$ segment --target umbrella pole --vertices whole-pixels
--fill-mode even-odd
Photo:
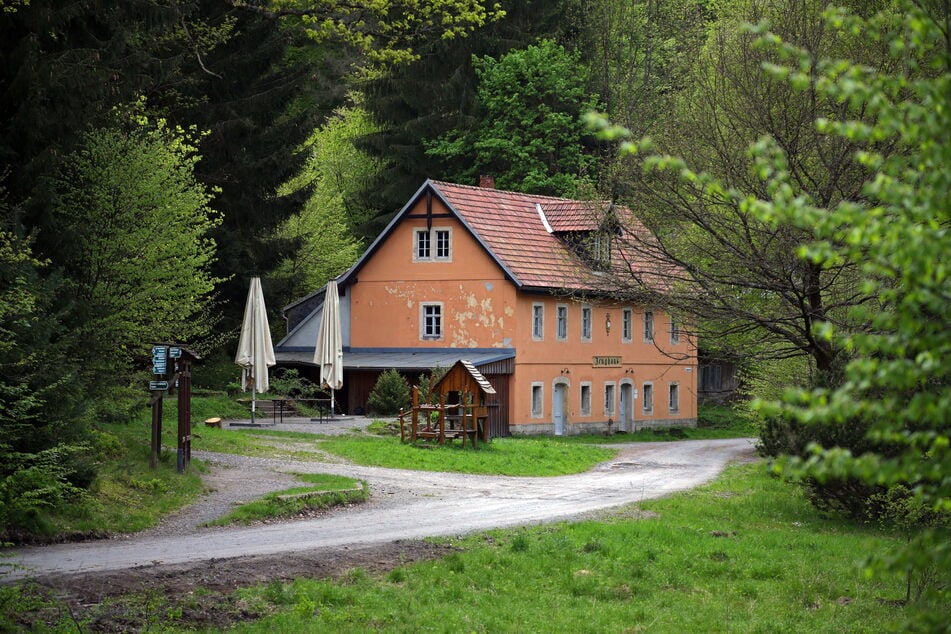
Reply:
[[[256,395],[254,383],[252,381],[252,396],[251,419],[251,424],[254,425],[255,423]]]
[[[330,418],[334,418],[334,398],[335,392],[331,387],[331,405]]]

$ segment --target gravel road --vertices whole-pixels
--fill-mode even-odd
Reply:
[[[0,572],[0,582],[54,574],[92,573],[171,564],[191,564],[239,556],[289,554],[317,549],[353,547],[434,536],[450,536],[490,529],[562,520],[695,487],[714,478],[728,462],[753,458],[753,440],[747,439],[718,440],[608,445],[618,449],[617,457],[585,473],[571,476],[527,478],[424,472],[358,466],[333,462],[294,462],[201,452],[194,454],[214,465],[207,480],[214,491],[203,499],[149,531],[129,537],[83,543],[21,548],[8,552]],[[368,503],[310,519],[242,527],[202,528],[201,523],[223,514],[235,504],[293,484],[292,472],[333,473],[367,480],[372,496]]]

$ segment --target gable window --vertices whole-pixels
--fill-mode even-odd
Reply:
[[[426,340],[438,340],[442,338],[442,303],[423,303],[420,305],[421,315],[421,327],[420,331],[421,339]]]
[[[556,336],[558,340],[563,341],[567,339],[568,324],[567,326],[568,318],[568,310],[567,306],[559,305],[557,308],[556,319],[557,327]]]
[[[673,345],[679,344],[680,340],[680,326],[678,322],[671,316],[670,329],[670,343]]]
[[[604,416],[613,416],[615,413],[615,383],[605,383],[604,388]]]
[[[446,229],[438,229],[434,230],[436,242],[436,260],[449,260],[451,255],[450,246],[450,232]]]
[[[532,391],[532,405],[531,416],[537,418],[541,418],[543,415],[544,391],[544,387],[542,383],[533,383],[531,387]]]
[[[591,416],[591,405],[592,387],[590,383],[582,383],[580,389],[581,389],[580,396],[580,416]]]
[[[627,343],[631,343],[632,339],[633,325],[633,311],[629,308],[622,309],[622,342]]]
[[[586,341],[590,342],[592,337],[592,309],[588,306],[582,306],[581,311],[581,335],[582,341]]]
[[[669,412],[674,413],[678,412],[679,408],[679,386],[676,382],[669,385]]]
[[[414,232],[414,261],[451,261],[451,230],[447,228],[417,228]]]
[[[645,311],[644,316],[644,343],[653,343],[654,339],[654,330],[653,315],[652,311]]]
[[[544,336],[544,305],[539,303],[532,304],[532,338],[535,340],[543,340]]]
[[[653,387],[652,383],[644,383],[643,386],[642,403],[644,413],[652,413],[653,409]]]
[[[431,259],[431,240],[430,231],[418,229],[415,232],[415,241],[416,245],[415,250],[415,260],[427,260]]]

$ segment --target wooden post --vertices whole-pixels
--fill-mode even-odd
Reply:
[[[163,399],[164,391],[152,391],[152,396],[151,403],[152,407],[151,440],[150,468],[155,469],[159,463],[161,448],[162,421],[163,411]]]
[[[415,385],[412,391],[412,402],[411,431],[411,442],[415,443],[417,439],[418,425],[418,389]]]
[[[439,403],[438,423],[439,431],[439,441],[440,445],[444,445],[445,439],[445,394],[440,394]]]
[[[190,361],[184,358],[178,360],[179,367],[178,382],[178,452],[177,468],[178,473],[184,473],[190,463],[190,450],[191,430],[190,409],[191,387]]]

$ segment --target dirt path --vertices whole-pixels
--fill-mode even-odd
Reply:
[[[211,454],[201,456],[221,465],[213,472],[217,491],[156,529],[132,537],[94,542],[22,548],[10,552],[0,576],[0,582],[35,577],[114,574],[135,568],[161,574],[162,570],[206,569],[209,565],[242,558],[249,562],[255,559],[266,567],[294,552],[294,559],[316,551],[325,554],[345,550],[380,553],[371,557],[387,557],[387,544],[406,546],[428,536],[449,536],[502,527],[555,521],[668,494],[702,484],[716,476],[728,462],[752,458],[754,445],[747,439],[616,445],[618,457],[584,474],[546,478],[524,478],[406,471],[332,463],[303,463]],[[310,519],[246,527],[200,528],[200,524],[239,500],[288,486],[289,472],[333,473],[364,479],[370,484],[372,499],[369,503]]]

